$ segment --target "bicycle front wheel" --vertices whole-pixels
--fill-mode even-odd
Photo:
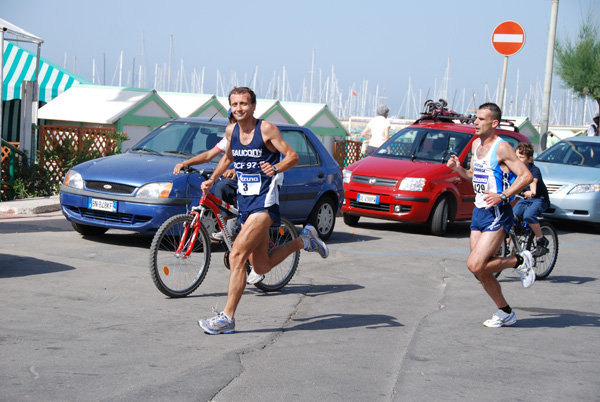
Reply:
[[[536,274],[536,278],[541,280],[546,278],[552,271],[556,263],[557,259],[559,246],[558,241],[558,236],[556,230],[553,225],[548,222],[541,221],[540,226],[543,236],[548,240],[549,244],[545,247],[541,249],[538,249],[536,243],[536,237],[532,231],[529,237],[526,247],[532,254],[533,258],[533,268]]]
[[[197,289],[204,279],[209,267],[211,255],[209,238],[205,228],[201,226],[192,247],[192,251],[187,258],[183,255],[189,250],[194,228],[190,226],[194,217],[185,213],[169,218],[158,230],[153,239],[150,251],[150,272],[154,283],[160,292],[172,298],[185,297]],[[181,242],[185,243],[179,253],[177,251]]]
[[[282,289],[292,278],[297,268],[300,257],[300,251],[296,251],[288,256],[285,260],[270,270],[262,281],[255,284],[256,287],[266,292],[276,291]],[[289,220],[282,218],[280,227],[271,227],[269,230],[269,249],[270,249],[298,238],[298,234],[294,225]]]

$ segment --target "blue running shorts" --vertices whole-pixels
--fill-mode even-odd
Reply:
[[[267,211],[273,222],[272,226],[276,226],[277,227],[281,225],[281,220],[279,208],[279,204],[274,204],[269,207],[261,208],[250,211],[242,212],[240,214],[240,222],[243,224],[251,214],[258,213],[265,211]]]
[[[472,231],[478,231],[482,232],[499,230],[500,228],[504,228],[506,234],[508,234],[513,224],[514,217],[511,205],[503,203],[492,207],[488,209],[475,207],[473,211],[471,226],[470,227]]]

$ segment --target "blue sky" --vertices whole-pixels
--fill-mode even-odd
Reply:
[[[216,2],[194,1],[124,1],[106,0],[95,2],[67,0],[0,0],[0,17],[44,39],[41,56],[92,81],[94,58],[99,81],[118,86],[120,55],[123,51],[122,86],[131,85],[131,71],[136,70],[135,87],[139,84],[138,72],[143,59],[147,74],[146,87],[153,87],[156,68],[167,71],[171,35],[173,39],[172,86],[183,62],[184,75],[190,90],[194,68],[198,77],[204,68],[204,93],[216,93],[218,74],[225,91],[229,91],[232,83],[251,85],[254,72],[258,68],[256,93],[266,98],[269,86],[282,79],[284,68],[289,87],[287,100],[300,100],[303,84],[308,91],[313,70],[313,96],[324,95],[327,78],[335,77],[344,103],[349,99],[350,90],[357,92],[356,102],[365,94],[366,109],[378,103],[385,91],[385,100],[394,115],[404,115],[409,104],[420,104],[442,86],[449,60],[448,99],[457,110],[466,109],[470,102],[483,103],[486,91],[494,97],[502,74],[503,58],[491,47],[492,30],[502,21],[513,20],[525,27],[526,43],[519,53],[509,58],[506,102],[516,101],[517,73],[519,77],[519,102],[524,100],[538,88],[543,88],[551,0],[371,1],[314,1],[290,2],[269,0]],[[582,21],[591,9],[597,16],[600,11],[594,0],[562,0],[559,6],[557,38],[575,37]],[[554,75],[554,106],[558,109],[564,100],[560,80]],[[411,102],[407,102],[409,79],[413,90]],[[313,49],[315,53],[315,70],[311,69]]]

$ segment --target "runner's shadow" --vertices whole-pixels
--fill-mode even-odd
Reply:
[[[308,297],[314,297],[351,291],[359,290],[364,288],[363,286],[352,284],[332,284],[322,285],[300,284],[288,284],[281,290],[277,292],[264,292],[255,287],[248,286],[245,291],[254,290],[256,295],[259,296],[271,297],[280,294],[302,294]]]
[[[583,284],[597,280],[597,278],[591,277],[564,276],[555,276],[551,274],[543,282],[564,283],[574,284],[576,285]]]
[[[594,313],[583,312],[572,310],[537,308],[530,308],[514,307],[518,310],[527,311],[533,313],[531,318],[518,319],[516,326],[527,328],[556,328],[579,327],[600,327],[600,314]]]
[[[241,333],[281,332],[296,331],[307,331],[328,330],[357,328],[364,327],[368,329],[374,329],[396,327],[400,327],[404,325],[398,322],[395,317],[386,315],[372,314],[329,314],[302,319],[292,319],[288,327],[280,328],[269,328],[247,331],[235,331]],[[295,326],[294,323],[300,323]]]
[[[66,271],[76,269],[70,266],[45,260],[41,260],[36,258],[5,254],[0,254],[0,278],[10,278],[52,273]]]

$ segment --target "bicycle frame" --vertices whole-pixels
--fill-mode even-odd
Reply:
[[[194,217],[189,226],[186,226],[178,248],[175,254],[180,254],[185,247],[186,242],[188,246],[183,256],[184,258],[188,258],[192,252],[193,246],[195,242],[202,223],[202,219],[208,215],[208,210],[212,211],[216,218],[220,229],[223,231],[226,244],[230,252],[233,244],[233,238],[232,234],[227,227],[221,208],[227,211],[236,217],[239,216],[239,212],[236,208],[210,193],[206,193],[201,199],[198,206],[192,207],[189,213]],[[187,240],[190,228],[193,228],[192,238],[188,243]]]

